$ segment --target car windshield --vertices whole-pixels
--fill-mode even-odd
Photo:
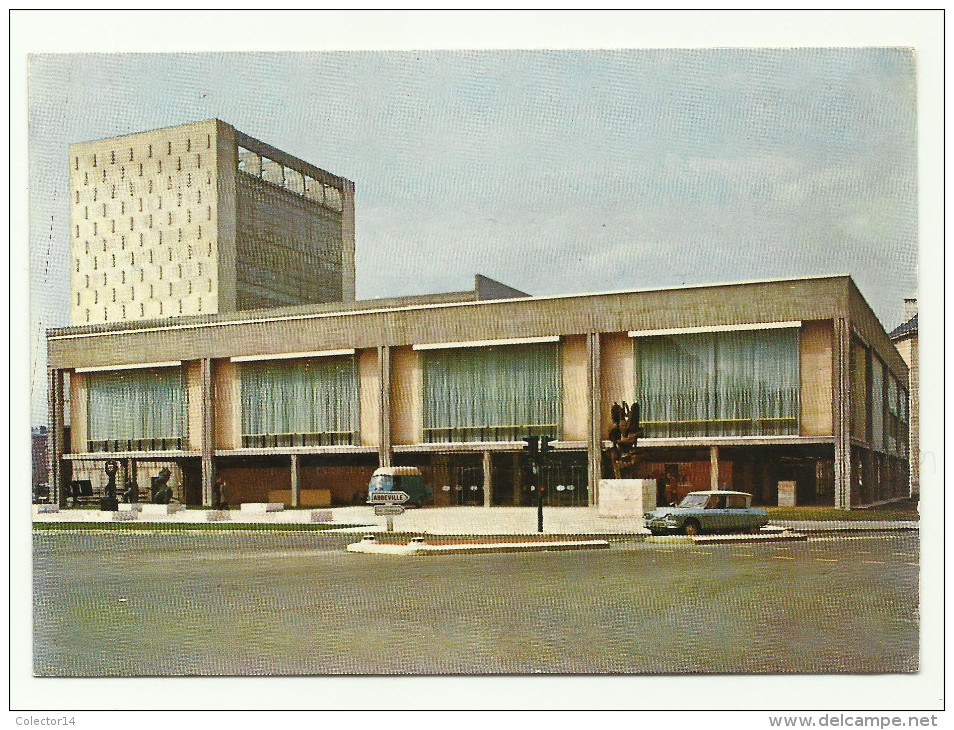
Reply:
[[[694,508],[699,509],[704,508],[707,500],[707,495],[703,494],[694,494],[696,493],[687,495],[678,506],[682,508]]]

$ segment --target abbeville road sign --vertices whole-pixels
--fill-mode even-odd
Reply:
[[[410,497],[408,494],[402,491],[380,491],[378,492],[371,492],[369,495],[368,504],[400,504],[408,501]]]
[[[396,504],[379,504],[374,506],[374,510],[375,516],[386,516],[390,517],[403,514],[405,510],[403,506]]]

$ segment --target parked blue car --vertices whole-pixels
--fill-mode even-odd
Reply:
[[[693,492],[687,495],[678,506],[662,507],[646,513],[644,517],[645,527],[655,535],[672,534],[696,535],[705,532],[743,532],[758,533],[761,528],[769,522],[767,510],[751,507],[752,495],[741,492],[720,490]]]

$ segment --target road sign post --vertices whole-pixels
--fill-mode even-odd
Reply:
[[[408,501],[410,497],[406,492],[400,491],[382,491],[380,492],[370,492],[368,500],[368,504],[378,505],[379,504],[402,504]]]
[[[374,505],[374,511],[376,516],[386,516],[386,528],[388,532],[394,531],[393,519],[395,515],[399,515],[404,513],[403,503],[409,501],[409,496],[406,492],[398,491],[392,491],[388,492],[370,492],[368,498],[368,503]]]
[[[376,516],[394,516],[403,514],[405,511],[404,507],[398,504],[379,504],[374,506],[374,512]]]

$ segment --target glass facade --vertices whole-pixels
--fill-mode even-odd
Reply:
[[[876,356],[872,361],[872,381],[871,404],[872,428],[872,448],[878,451],[884,451],[884,379],[884,366]]]
[[[888,376],[887,399],[887,426],[886,430],[887,442],[887,446],[889,453],[897,453],[899,445],[899,427],[900,421],[899,398],[899,389],[897,379],[893,376]]]
[[[300,171],[283,165],[264,156],[239,146],[237,160],[237,168],[239,172],[261,179],[319,203],[338,212],[342,212],[343,206],[341,190],[329,185],[325,185]]]
[[[560,436],[562,382],[558,342],[521,345],[422,351],[423,368],[424,440],[428,442],[513,441],[528,435]]]
[[[635,339],[636,389],[645,437],[754,436],[797,435],[799,407],[799,328],[789,328],[641,337]]]
[[[242,442],[245,448],[291,446],[349,445],[358,443],[359,413],[359,397],[355,358],[351,356],[334,356],[307,359],[279,360],[241,363]]]
[[[87,377],[88,391],[88,451],[100,451],[172,450],[184,448],[187,434],[187,398],[183,384],[181,367],[89,373]]]
[[[867,441],[868,387],[868,353],[866,348],[859,342],[852,340],[850,354],[850,386],[851,390],[850,411],[850,430],[851,436]]]

